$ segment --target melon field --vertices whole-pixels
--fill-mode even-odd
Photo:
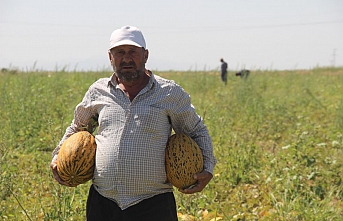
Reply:
[[[179,220],[235,221],[252,220],[268,221],[272,220],[335,221],[343,220],[343,68],[316,68],[309,70],[280,71],[264,70],[254,70],[246,80],[235,76],[233,71],[229,72],[228,82],[226,86],[221,82],[219,73],[215,71],[154,72],[161,76],[176,81],[191,95],[192,103],[207,126],[213,141],[215,155],[218,162],[214,172],[214,178],[201,193],[186,196],[175,190]],[[66,72],[62,71],[50,72],[23,72],[7,71],[0,74],[0,220],[35,220],[85,220],[85,206],[90,182],[72,188],[64,187],[55,182],[49,167],[52,152],[72,120],[74,108],[81,100],[88,87],[99,78],[110,76],[111,72]]]

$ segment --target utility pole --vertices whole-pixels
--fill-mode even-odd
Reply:
[[[336,49],[333,50],[332,59],[332,67],[335,67],[336,53]]]

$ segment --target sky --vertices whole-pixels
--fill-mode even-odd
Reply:
[[[0,0],[0,68],[15,69],[26,71],[34,70],[51,71],[61,70],[74,71],[96,71],[111,70],[107,52],[112,31],[126,25],[136,26],[143,31],[149,53],[149,57],[146,67],[151,70],[164,71],[172,70],[179,71],[196,71],[219,70],[221,57],[227,62],[230,70],[239,70],[244,68],[252,70],[290,70],[332,66],[343,66],[343,0],[174,0],[170,1],[146,0],[48,0]]]

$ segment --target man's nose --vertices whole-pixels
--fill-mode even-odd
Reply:
[[[129,53],[125,53],[123,57],[123,61],[125,62],[133,60],[132,59]]]

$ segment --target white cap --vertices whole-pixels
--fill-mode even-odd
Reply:
[[[109,49],[122,45],[134,45],[134,46],[146,48],[146,45],[144,37],[142,33],[138,28],[131,26],[123,26],[123,27],[112,32],[110,39],[110,47]]]

